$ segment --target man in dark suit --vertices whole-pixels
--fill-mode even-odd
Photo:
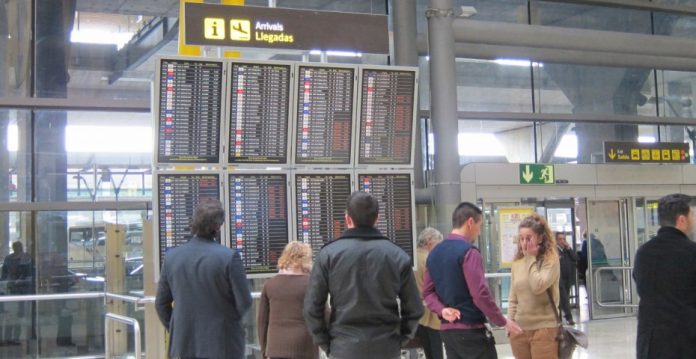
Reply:
[[[660,199],[658,205],[658,219],[661,226],[656,236],[639,248],[636,254],[633,274],[640,297],[638,319],[637,348],[637,357],[641,359],[696,358],[696,329],[693,325],[696,321],[696,244],[689,239],[696,229],[696,216],[690,205],[691,201],[690,197],[682,194],[671,194]]]
[[[578,261],[578,256],[566,240],[566,234],[563,232],[555,232],[556,243],[559,256],[561,273],[559,283],[559,292],[560,296],[559,301],[559,306],[565,317],[567,324],[572,325],[576,325],[573,319],[569,301],[570,289],[575,285],[575,272],[576,264]]]
[[[169,356],[175,358],[240,359],[244,357],[244,329],[242,325],[242,318],[252,304],[252,298],[239,253],[217,243],[215,239],[224,221],[225,214],[220,201],[202,203],[196,208],[192,224],[193,237],[187,244],[168,250],[161,272],[155,305],[160,320],[171,334]]]

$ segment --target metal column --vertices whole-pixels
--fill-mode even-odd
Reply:
[[[428,19],[428,32],[430,56],[430,82],[432,126],[436,148],[435,153],[435,159],[434,180],[432,184],[435,190],[436,210],[436,222],[438,227],[445,230],[450,228],[449,217],[461,198],[461,193],[459,175],[460,170],[457,140],[458,129],[457,108],[457,95],[455,57],[453,48],[454,40],[453,25],[454,13],[452,0],[430,0],[430,8],[425,12]]]
[[[394,40],[394,60],[396,66],[418,66],[417,33],[416,0],[392,0],[392,12]],[[418,117],[415,124],[416,128],[415,136],[414,171],[414,178],[415,188],[420,189],[425,187],[423,163],[423,151],[421,137],[420,117]]]

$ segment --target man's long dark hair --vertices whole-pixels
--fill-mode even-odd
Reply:
[[[225,214],[224,210],[220,201],[214,200],[216,201],[208,201],[200,204],[195,210],[191,226],[192,234],[202,238],[213,239],[216,235],[224,222]]]

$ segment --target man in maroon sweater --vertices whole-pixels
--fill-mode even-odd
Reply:
[[[423,297],[428,308],[441,317],[441,333],[448,359],[468,358],[495,359],[497,355],[492,335],[485,326],[487,316],[494,325],[503,326],[511,333],[522,332],[515,322],[505,318],[496,304],[490,292],[484,275],[482,257],[478,249],[473,244],[479,235],[482,222],[482,211],[472,203],[463,202],[455,210],[452,216],[453,229],[445,240],[436,246],[430,253],[427,260],[423,288]]]

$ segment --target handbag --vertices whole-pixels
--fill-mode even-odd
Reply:
[[[558,359],[570,359],[577,346],[580,346],[584,348],[588,348],[588,339],[585,333],[573,327],[567,326],[563,326],[558,310],[557,306],[556,306],[551,293],[551,288],[547,289],[547,294],[555,315],[558,327],[558,333],[556,337],[558,344]]]

